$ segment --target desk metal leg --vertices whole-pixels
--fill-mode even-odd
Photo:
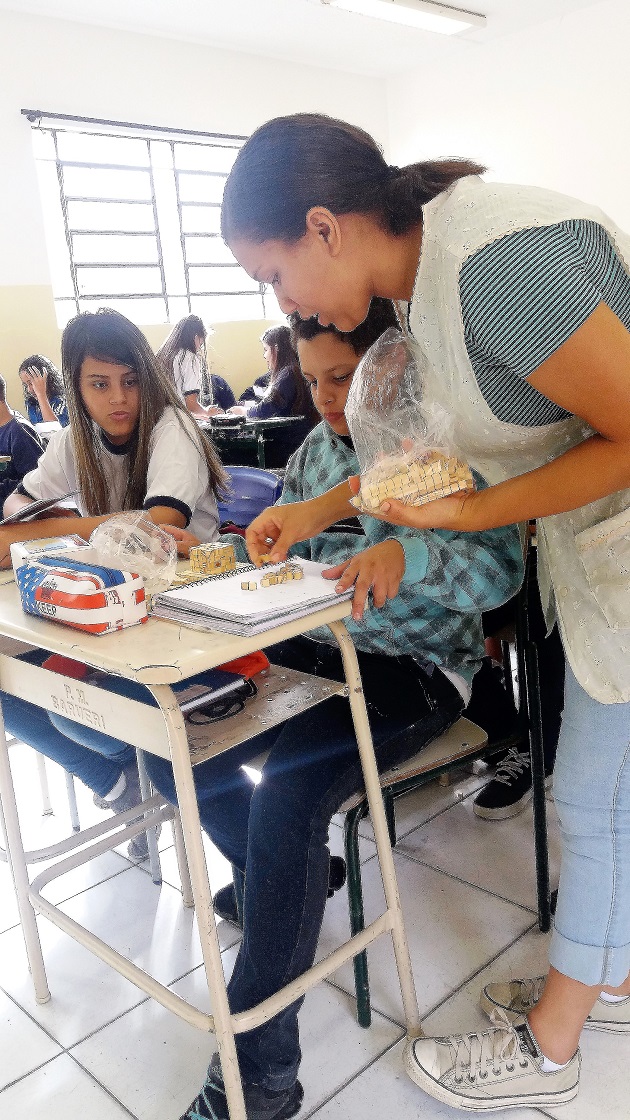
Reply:
[[[265,456],[265,442],[263,434],[259,433],[257,437],[257,459],[259,468],[264,469],[266,465]]]
[[[155,885],[162,885],[162,877],[160,859],[157,844],[157,830],[154,828],[147,830],[147,843],[152,880]],[[151,795],[150,783],[147,775],[143,752],[138,749],[136,751],[141,797],[143,801],[147,800]]]
[[[185,723],[180,709],[169,686],[148,686],[160,707],[167,727],[177,796],[185,842],[200,939],[211,1001],[216,1035],[229,1112],[231,1120],[247,1120],[235,1044],[233,1026],[230,1013],[209,883]]]
[[[191,882],[180,815],[177,809],[172,824],[178,869],[181,883],[183,905],[188,908],[194,907],[194,902]]]
[[[42,816],[48,816],[53,815],[52,805],[50,796],[47,772],[46,770],[45,757],[36,751],[36,758],[42,798]]]
[[[80,825],[74,780],[72,773],[65,771],[65,777],[68,803],[72,829],[75,833],[80,831]]]
[[[14,884],[29,966],[32,976],[36,999],[39,1004],[47,1003],[51,998],[48,986],[35,912],[30,902],[28,870],[22,841],[2,711],[0,704],[0,822],[5,836],[8,861]]]
[[[338,621],[328,624],[339,646],[342,656],[350,703],[361,762],[371,820],[374,832],[387,906],[391,914],[391,929],[404,1009],[408,1037],[422,1035],[422,1030],[410,958],[395,871],[388,827],[382,797],[381,788],[355,649],[343,622]]]

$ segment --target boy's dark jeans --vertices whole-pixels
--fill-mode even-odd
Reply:
[[[245,874],[243,938],[228,990],[232,1013],[251,1008],[308,969],[313,963],[327,895],[329,860],[327,841],[331,817],[349,796],[362,788],[363,782],[349,704],[345,698],[334,697],[241,745],[194,768],[201,823],[223,854]],[[430,676],[409,657],[397,658],[360,653],[358,657],[379,769],[386,769],[412,755],[454,723],[464,704],[454,685],[437,668]],[[301,1058],[297,1018],[300,1000],[262,1026],[235,1038],[243,1079],[275,1090],[293,1086]],[[340,651],[303,637],[273,647],[269,652],[275,663],[339,680],[343,679]],[[148,772],[157,789],[173,803],[175,798],[171,766],[155,756],[146,755]],[[241,768],[243,763],[270,749],[260,785],[255,786]]]

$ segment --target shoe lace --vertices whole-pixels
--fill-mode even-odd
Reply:
[[[530,764],[530,757],[528,753],[520,752],[514,747],[509,750],[507,755],[497,768],[493,781],[509,785],[513,779],[519,776]]]
[[[451,1036],[448,1040],[451,1050],[451,1056],[455,1070],[455,1081],[461,1083],[466,1075],[472,1082],[479,1076],[482,1080],[488,1076],[489,1068],[497,1075],[501,1072],[500,1067],[502,1063],[507,1063],[507,1069],[513,1068],[512,1064],[518,1058],[522,1065],[528,1064],[523,1059],[518,1036],[502,1010],[494,1009],[491,1018],[494,1026],[484,1031],[475,1032],[461,1036]]]
[[[191,1105],[185,1115],[185,1120],[221,1120],[214,1108],[211,1100],[205,1091],[208,1086],[216,1092],[220,1093],[225,1097],[225,1090],[221,1081],[209,1070],[207,1078],[200,1094]]]

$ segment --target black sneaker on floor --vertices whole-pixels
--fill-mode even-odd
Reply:
[[[503,820],[511,818],[523,811],[532,798],[532,777],[529,753],[512,748],[498,766],[494,777],[486,784],[473,801],[473,811],[478,817],[491,820]]]
[[[292,1087],[286,1090],[272,1091],[258,1085],[243,1083],[246,1113],[248,1120],[287,1120],[296,1115],[301,1106],[303,1098],[303,1088],[298,1080]],[[179,1120],[229,1120],[227,1100],[220,1068],[219,1055],[215,1054],[211,1060],[205,1083],[199,1095],[191,1104]]]
[[[241,929],[241,925],[238,914],[234,884],[230,883],[217,891],[213,898],[213,908],[216,915],[222,919],[230,922]],[[346,867],[345,860],[338,856],[331,856],[329,868],[328,898],[332,897],[337,891],[343,887],[346,881]]]

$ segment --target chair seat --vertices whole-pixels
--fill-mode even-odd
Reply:
[[[384,788],[437,769],[476,754],[487,744],[487,734],[481,727],[461,716],[449,729],[410,758],[380,775],[380,785]],[[365,798],[365,792],[361,791],[350,798],[341,806],[339,812],[346,813],[360,804]]]

